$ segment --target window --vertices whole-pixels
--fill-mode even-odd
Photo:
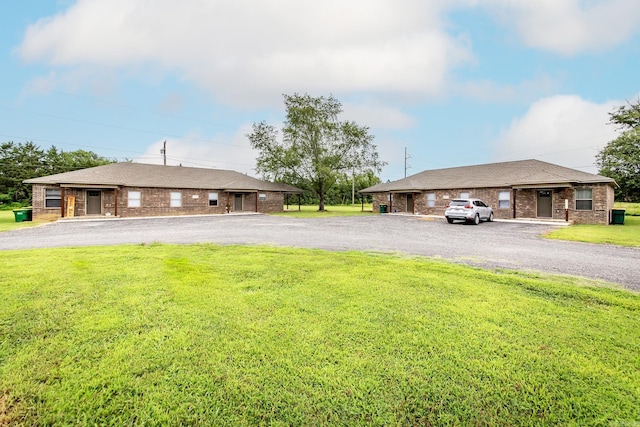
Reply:
[[[263,202],[267,200],[267,196],[266,193],[260,193],[258,199]]]
[[[137,207],[141,207],[141,192],[137,191],[128,191],[128,207],[132,207],[133,208]]]
[[[182,205],[182,193],[180,192],[171,192],[170,199],[170,207],[181,207]]]
[[[436,193],[428,193],[427,196],[427,207],[435,207],[436,201]]]
[[[61,189],[45,189],[45,208],[61,208]]]
[[[593,205],[592,196],[592,189],[576,189],[576,210],[592,210],[592,203]]]
[[[469,192],[461,192],[459,196],[460,199],[465,199],[469,198]]]
[[[218,193],[216,192],[213,192],[209,193],[209,206],[218,206]]]
[[[498,208],[504,209],[508,209],[510,206],[510,191],[500,191],[498,195]]]
[[[393,200],[393,194],[391,193],[390,192],[387,196],[387,200],[388,202],[392,202]]]

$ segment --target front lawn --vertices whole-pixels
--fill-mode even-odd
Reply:
[[[21,228],[29,227],[40,224],[38,222],[28,221],[16,222],[14,212],[11,210],[0,210],[0,232],[5,231]]]
[[[553,239],[578,241],[592,243],[614,244],[623,246],[640,247],[640,204],[628,203],[615,203],[615,209],[625,209],[625,216],[624,225],[591,225],[581,224],[560,228],[547,234],[546,237]]]
[[[202,244],[182,246],[150,245],[1,252],[0,263],[0,425],[490,425],[630,425],[640,419],[640,369],[640,295],[578,279],[489,271],[418,258],[364,253]]]

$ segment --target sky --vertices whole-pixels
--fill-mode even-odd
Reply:
[[[610,111],[640,97],[640,1],[634,0],[218,0],[34,0],[3,3],[0,23],[0,142],[32,142],[44,149],[89,150],[116,160],[163,164],[162,145],[166,141],[167,164],[233,170],[255,176],[255,153],[246,137],[253,123],[264,121],[281,129],[285,116],[283,94],[332,95],[343,104],[341,119],[368,126],[385,166],[380,175],[383,181],[396,180],[426,170],[523,159],[537,159],[597,174],[596,154],[620,132],[608,122]]]

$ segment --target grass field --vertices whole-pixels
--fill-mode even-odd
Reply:
[[[314,217],[350,216],[369,215],[373,214],[371,204],[365,204],[363,208],[361,205],[347,205],[325,206],[325,211],[318,211],[318,205],[308,206],[301,206],[299,210],[297,205],[289,205],[289,209],[285,205],[285,212],[272,214],[274,215],[309,218]]]
[[[38,224],[38,222],[31,221],[15,222],[15,216],[12,210],[0,210],[0,232],[5,231],[11,230],[19,228],[30,227]]]
[[[366,253],[337,253],[277,248],[204,245],[145,245],[3,252],[0,258],[0,425],[552,425],[635,425],[640,419],[640,295],[612,288],[595,286],[577,279],[489,271],[427,260]]]
[[[591,225],[581,224],[560,228],[549,233],[545,237],[553,239],[578,241],[592,243],[611,244],[634,247],[640,247],[640,204],[636,203],[616,203],[615,209],[625,209],[625,221],[624,225]]]

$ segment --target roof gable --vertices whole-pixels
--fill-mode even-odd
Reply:
[[[226,170],[156,165],[124,162],[116,163],[26,180],[24,182],[30,184],[81,185],[103,185],[137,187],[164,188],[213,189],[232,190],[274,191],[298,193],[302,191],[295,187],[285,184],[263,181],[235,171]]]

